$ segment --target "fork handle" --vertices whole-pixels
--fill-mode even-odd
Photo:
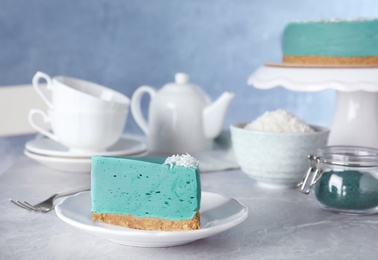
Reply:
[[[85,186],[87,187],[83,187],[68,191],[62,192],[57,193],[54,198],[55,199],[61,197],[63,197],[71,195],[84,191],[88,191],[90,190],[90,186]]]

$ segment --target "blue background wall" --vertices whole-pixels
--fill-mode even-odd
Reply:
[[[0,0],[0,85],[10,85],[30,83],[35,72],[39,70],[52,75],[66,75],[90,80],[118,90],[130,96],[137,87],[146,84],[159,87],[172,80],[176,72],[186,72],[191,76],[191,80],[203,88],[214,99],[224,91],[232,91],[236,93],[236,97],[231,104],[226,118],[225,127],[232,123],[252,120],[267,110],[283,108],[303,118],[309,123],[329,126],[332,120],[335,97],[333,90],[311,93],[292,92],[282,88],[277,88],[270,90],[260,90],[247,86],[246,82],[249,75],[264,62],[276,62],[281,60],[281,37],[284,25],[293,20],[366,17],[376,17],[378,13],[378,1],[374,0],[219,0],[111,0],[66,0],[62,1],[32,0]],[[130,115],[127,125],[126,132],[141,133]]]

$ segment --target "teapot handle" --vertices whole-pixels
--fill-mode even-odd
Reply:
[[[149,131],[147,123],[147,121],[143,115],[141,109],[141,100],[144,94],[146,93],[150,95],[151,100],[153,99],[156,94],[156,90],[154,88],[147,86],[141,86],[136,90],[132,96],[131,101],[131,111],[134,118],[136,122],[142,130],[147,136],[149,135]]]

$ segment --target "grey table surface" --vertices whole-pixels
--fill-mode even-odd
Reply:
[[[311,195],[306,196],[295,190],[273,190],[260,187],[239,170],[201,173],[202,190],[219,193],[236,199],[249,207],[249,216],[242,224],[220,234],[185,245],[165,248],[143,248],[120,245],[87,233],[63,222],[56,216],[54,211],[47,213],[30,212],[19,208],[9,202],[9,198],[28,200],[35,203],[58,191],[84,186],[90,182],[90,173],[77,174],[54,171],[43,166],[20,154],[11,167],[0,174],[0,259],[305,259],[378,259],[378,215],[354,216],[331,213],[320,209]]]

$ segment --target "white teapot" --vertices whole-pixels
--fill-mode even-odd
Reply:
[[[189,78],[187,74],[181,73],[175,74],[175,83],[169,83],[164,86],[158,91],[151,87],[147,86],[140,86],[134,93],[131,99],[131,112],[136,122],[146,135],[148,139],[149,150],[153,152],[158,152],[163,154],[186,153],[191,153],[211,149],[213,143],[213,139],[219,135],[222,129],[224,119],[229,103],[234,98],[234,93],[225,92],[212,104],[200,88],[188,82]],[[141,109],[141,102],[142,96],[147,93],[151,97],[148,114],[148,123],[143,115]]]

